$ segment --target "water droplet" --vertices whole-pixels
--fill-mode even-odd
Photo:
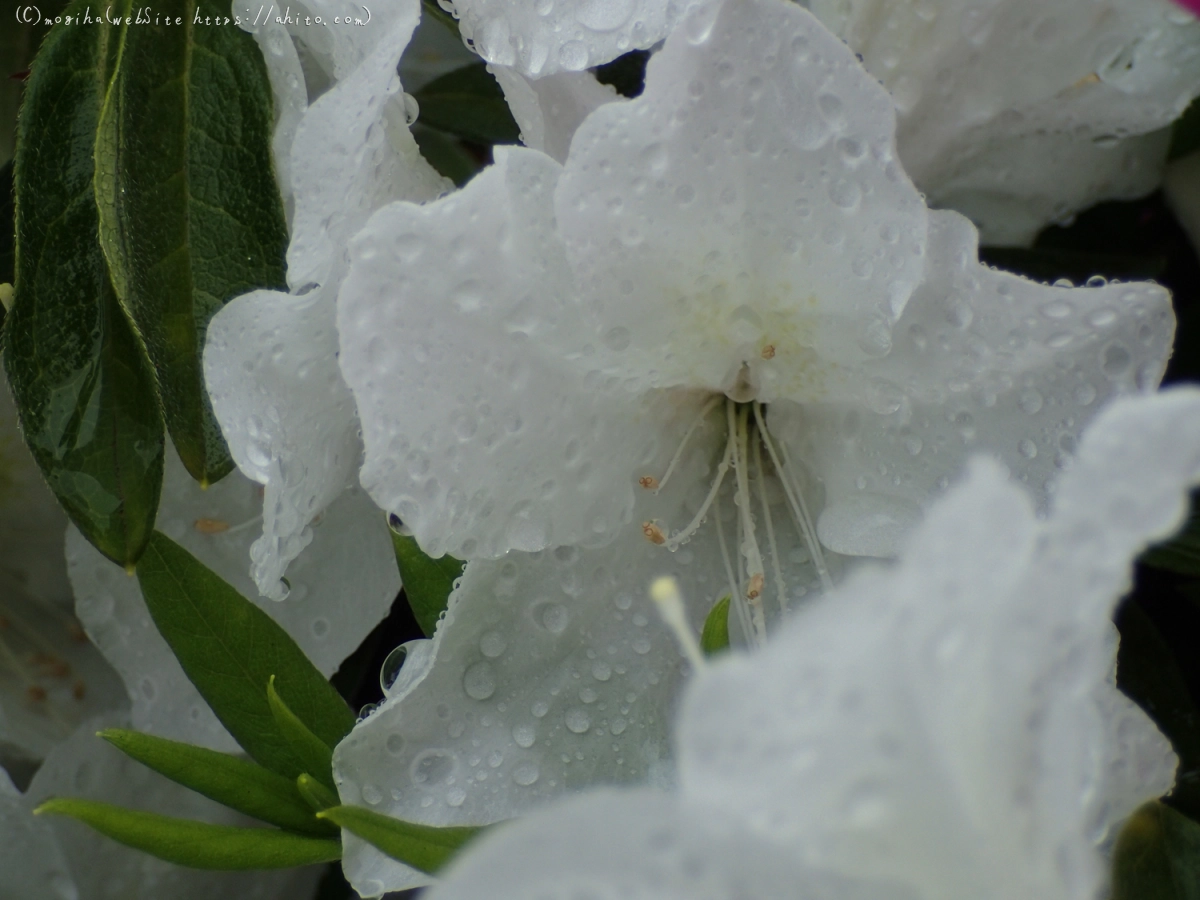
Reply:
[[[479,701],[488,700],[496,691],[496,677],[492,666],[486,661],[479,661],[467,668],[463,677],[463,686],[468,696]]]
[[[845,179],[839,179],[832,184],[829,189],[829,196],[832,202],[840,208],[848,210],[854,209],[861,198],[861,189],[852,181]]]
[[[1062,319],[1068,317],[1073,311],[1072,305],[1065,301],[1058,300],[1047,304],[1041,310],[1042,314],[1048,318],[1055,319]]]
[[[1097,392],[1094,386],[1089,383],[1083,383],[1076,388],[1074,394],[1076,402],[1083,406],[1089,406],[1096,398]]]
[[[1022,456],[1028,459],[1034,459],[1037,455],[1037,446],[1033,440],[1026,438],[1018,442],[1018,450]]]
[[[537,611],[536,620],[552,634],[560,634],[566,629],[570,617],[566,608],[561,604],[550,602],[541,606]]]
[[[533,725],[527,724],[520,724],[513,727],[512,734],[514,742],[521,748],[529,748],[534,744],[536,737],[536,731]]]
[[[1021,392],[1018,398],[1018,404],[1021,410],[1027,414],[1035,414],[1041,410],[1044,403],[1044,399],[1040,392],[1031,388]]]
[[[572,40],[563,44],[559,51],[559,63],[562,68],[569,71],[579,71],[587,67],[589,59],[589,53],[586,44],[580,41]]]
[[[403,751],[405,744],[404,738],[398,733],[393,733],[388,735],[385,743],[388,753],[395,756],[399,756]]]
[[[480,650],[483,655],[491,660],[499,657],[504,653],[507,648],[507,641],[503,635],[496,631],[488,631],[480,637]]]
[[[591,723],[589,715],[582,709],[576,707],[568,710],[565,716],[565,724],[570,731],[576,734],[584,734],[590,729]]]
[[[1102,361],[1102,368],[1105,374],[1111,377],[1117,377],[1128,371],[1132,363],[1132,357],[1128,350],[1121,344],[1113,343],[1104,349]]]
[[[446,751],[437,749],[421,751],[413,761],[410,767],[410,778],[416,784],[422,786],[431,786],[445,783],[454,773],[457,767],[456,757]]]
[[[580,690],[579,695],[580,701],[586,704],[594,703],[598,698],[597,692],[591,688],[584,688]]]
[[[640,655],[646,655],[651,650],[651,642],[649,638],[643,635],[635,639],[632,643],[632,647],[635,652]]]
[[[548,713],[549,707],[547,702],[540,700],[534,703],[531,709],[532,715],[536,718],[542,718]]]
[[[401,536],[412,536],[412,529],[405,525],[399,516],[392,512],[388,517],[388,524],[390,529],[397,534]]]
[[[595,679],[602,682],[606,682],[611,678],[612,672],[611,666],[604,662],[598,661],[592,666],[592,674]]]
[[[367,783],[362,786],[361,791],[362,799],[369,805],[374,806],[379,804],[383,799],[383,795],[380,789],[375,785],[371,783]]]
[[[875,318],[867,326],[860,335],[858,341],[859,348],[866,354],[871,357],[877,358],[885,356],[890,352],[892,344],[891,330],[887,322],[881,318]]]
[[[525,761],[514,767],[512,776],[515,783],[522,786],[528,786],[533,784],[538,780],[539,774],[539,768],[537,764],[531,761]]]
[[[315,638],[322,639],[328,634],[330,627],[329,621],[322,617],[315,618],[311,625],[311,630]]]
[[[1117,320],[1117,314],[1114,310],[1107,308],[1103,308],[1094,311],[1088,315],[1087,320],[1090,325],[1097,328],[1104,327],[1111,325]]]
[[[610,724],[610,731],[614,736],[622,734],[626,729],[628,724],[627,720],[621,717],[615,717]]]
[[[620,610],[624,611],[631,608],[633,601],[632,595],[627,592],[623,591],[618,593],[614,597],[614,605]]]
[[[461,788],[454,788],[449,791],[446,796],[447,805],[456,808],[462,806],[466,798],[466,792]]]
[[[385,695],[389,692],[400,672],[407,656],[407,647],[402,645],[393,649],[385,659],[380,670],[380,684]]]
[[[631,338],[631,332],[626,328],[618,326],[611,329],[605,334],[604,339],[605,346],[614,351],[619,352],[624,350],[629,346]]]
[[[413,95],[404,92],[403,97],[403,105],[407,125],[411,126],[417,121],[420,111],[419,103]]]

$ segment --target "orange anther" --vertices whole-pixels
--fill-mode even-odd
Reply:
[[[765,360],[769,360],[775,357],[776,352],[774,344],[768,344],[761,350],[761,357]]]
[[[752,600],[760,596],[764,585],[764,578],[762,574],[756,574],[751,577],[747,588],[746,597]]]
[[[207,518],[198,518],[194,523],[195,530],[206,535],[214,535],[227,531],[230,527],[229,523],[223,520]]]
[[[652,522],[648,521],[643,523],[642,529],[645,537],[658,546],[666,543],[666,536],[660,527]]]
[[[657,479],[652,476],[644,476],[639,479],[639,483],[644,489],[651,490],[657,489],[659,483]]]

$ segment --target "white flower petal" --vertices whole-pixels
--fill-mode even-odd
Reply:
[[[262,594],[278,599],[278,581],[307,543],[306,528],[349,483],[361,452],[353,402],[336,366],[337,340],[334,324],[334,298],[344,270],[346,241],[377,208],[394,199],[427,200],[450,187],[423,159],[407,126],[404,97],[394,70],[420,15],[417,0],[404,0],[373,26],[343,30],[382,34],[373,45],[344,47],[337,53],[358,60],[351,51],[366,53],[364,60],[310,107],[301,120],[292,145],[291,174],[296,201],[288,260],[288,281],[295,295],[260,290],[231,301],[210,323],[204,358],[205,374],[215,412],[236,463],[246,475],[266,485],[263,535],[253,548],[253,574]],[[336,10],[324,9],[328,22]],[[357,6],[344,11],[361,14]]]
[[[322,871],[321,866],[270,872],[211,872],[180,867],[116,843],[72,819],[46,817],[67,862],[79,893],[62,896],[82,900],[203,900],[224,896],[247,900],[291,900],[311,896]],[[129,727],[128,720],[108,718],[90,721],[53,752],[35,776],[25,797],[27,810],[52,797],[80,797],[163,814],[235,826],[249,825],[251,821],[170,781],[129,758],[94,734],[100,727]]]
[[[189,478],[174,454],[170,452],[157,526],[283,626],[322,674],[331,675],[387,612],[400,586],[390,540],[381,516],[361,491],[345,492],[312,527],[312,546],[289,570],[290,593],[283,603],[260,599],[243,566],[260,502],[258,487],[235,473],[204,491]],[[121,675],[132,698],[134,727],[158,735],[230,751],[237,747],[180,668],[146,611],[137,580],[103,558],[73,529],[68,537],[68,567],[76,592],[78,613],[90,636]]]
[[[987,242],[1024,242],[1049,221],[1060,220],[1102,199],[1132,196],[1151,189],[1165,157],[1165,138],[1123,143],[1122,137],[1148,135],[1170,124],[1200,90],[1200,58],[1197,19],[1169,0],[1064,0],[1051,8],[1039,0],[1024,0],[971,4],[950,0],[886,2],[879,0],[808,0],[806,5],[863,56],[865,66],[890,88],[900,114],[899,149],[907,170],[936,206],[952,205],[976,217]]]
[[[522,141],[527,147],[543,151],[561,164],[566,161],[572,138],[580,123],[595,109],[604,104],[622,99],[611,86],[602,84],[589,72],[567,72],[535,80],[526,77],[516,70],[501,66],[489,66],[488,71],[494,76],[504,92],[505,99],[520,129]]]
[[[820,394],[826,369],[886,353],[889,330],[922,275],[927,211],[894,157],[892,101],[838,41],[805,11],[776,2],[731,2],[694,14],[649,63],[644,94],[630,102],[601,106],[579,127],[555,200],[558,222],[586,309],[625,339],[609,366],[642,387],[688,386],[727,390],[745,364],[760,398]]]
[[[259,593],[277,600],[282,596],[280,580],[311,539],[309,524],[351,484],[362,454],[353,399],[337,367],[337,337],[333,320],[333,288],[322,287],[301,297],[270,291],[256,291],[233,300],[211,322],[204,356],[206,384],[233,457],[241,472],[264,486],[262,535],[251,548],[251,573]]]
[[[888,357],[845,370],[829,383],[830,393],[844,393],[839,402],[807,405],[776,404],[770,411],[772,428],[824,482],[826,498],[818,529],[824,544],[845,554],[890,556],[926,504],[956,475],[970,452],[985,451],[999,457],[1042,503],[1060,470],[1068,466],[1081,431],[1104,402],[1116,395],[1153,389],[1162,377],[1175,329],[1168,292],[1154,284],[1114,284],[1084,288],[1049,287],[978,264],[974,228],[954,212],[931,213],[928,277],[910,300],[895,329],[896,338]]]
[[[554,227],[551,198],[560,167],[541,153],[515,148],[497,150],[497,162],[459,192],[433,205],[396,204],[380,211],[354,241],[355,264],[338,298],[339,362],[357,400],[367,452],[360,478],[378,505],[401,517],[430,555],[497,556],[511,549],[538,550],[550,545],[602,543],[631,519],[636,478],[667,454],[703,399],[694,392],[640,396],[570,360],[604,338],[586,321],[574,297]]]
[[[614,543],[596,551],[569,547],[470,563],[429,648],[422,648],[419,673],[394,685],[382,707],[357,726],[335,751],[335,768],[342,800],[408,820],[440,825],[491,822],[519,815],[561,793],[595,783],[662,783],[671,780],[667,728],[681,673],[680,651],[646,595],[654,577],[674,573],[684,585],[696,635],[710,607],[727,588],[714,532],[706,530],[674,554],[647,541],[638,529],[627,529]],[[348,843],[344,861],[350,882],[366,894],[411,886],[418,876],[365,845]]]
[[[1108,618],[1128,584],[1132,557],[1181,522],[1188,485],[1200,479],[1200,392],[1177,391],[1163,396],[1115,402],[1085,436],[1076,466],[1064,477],[1047,521],[1039,523],[1027,498],[992,464],[975,463],[966,485],[938,504],[918,530],[897,569],[853,578],[834,598],[799,614],[768,652],[698,679],[683,710],[680,732],[683,793],[743,819],[765,838],[804,848],[805,857],[840,871],[903,881],[931,900],[991,892],[1005,896],[1095,896],[1106,874],[1095,845],[1104,824],[1128,815],[1139,800],[1129,783],[1159,792],[1171,784],[1175,761],[1151,722],[1111,698],[1114,655]],[[1113,790],[1108,809],[1098,814],[1093,792]],[[1135,734],[1115,742],[1119,716]]]
[[[80,894],[75,885],[62,850],[50,822],[33,816],[27,803],[4,770],[0,767],[0,897],[10,898],[43,897],[49,900],[79,900]]]
[[[663,39],[688,7],[698,5],[692,0],[562,0],[548,3],[543,0],[454,0],[453,7],[463,39],[488,62],[512,67],[531,77],[540,77],[564,71],[577,71],[603,64],[631,50],[648,48]]]

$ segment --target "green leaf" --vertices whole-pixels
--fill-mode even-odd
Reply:
[[[152,619],[180,662],[182,668],[228,730],[254,760],[291,780],[306,770],[279,729],[265,690],[272,675],[279,675],[279,694],[304,725],[325,743],[333,747],[354,726],[355,715],[284,630],[269,617],[186,551],[159,532],[154,533],[136,572]]]
[[[446,609],[449,596],[457,579],[461,576],[465,563],[450,556],[433,559],[424,554],[413,537],[397,532],[398,520],[390,517],[393,544],[405,594],[419,626],[427,637],[432,637],[442,612]]]
[[[410,129],[423,157],[442,175],[451,179],[460,188],[480,170],[482,163],[466,151],[455,137],[417,123]]]
[[[193,868],[229,870],[279,869],[332,861],[341,858],[341,844],[338,840],[307,837],[273,829],[245,828],[215,825],[113,806],[109,804],[73,798],[57,798],[46,801],[35,810],[36,814],[66,815],[83,822],[111,839],[172,863]]]
[[[433,19],[439,22],[454,33],[457,37],[459,34],[459,28],[457,20],[448,12],[442,8],[436,0],[422,0],[422,11],[423,15],[428,15]]]
[[[307,773],[303,773],[296,778],[296,788],[313,811],[319,812],[339,805],[339,799],[336,793],[330,791],[319,781]]]
[[[1149,566],[1172,571],[1191,576],[1200,576],[1200,497],[1193,496],[1189,515],[1181,531],[1171,539],[1148,549],[1140,558],[1140,562]]]
[[[109,729],[98,733],[101,737],[134,759],[174,781],[215,801],[245,814],[288,830],[328,835],[328,827],[314,816],[305,799],[293,782],[252,762],[224,753],[123,729]]]
[[[13,188],[13,160],[0,167],[0,284],[11,284],[15,277],[15,214]]]
[[[154,7],[153,20],[124,26],[118,70],[105,100],[97,137],[96,193],[100,212],[100,236],[119,298],[136,325],[156,371],[168,428],[187,470],[203,485],[220,479],[234,467],[205,391],[201,358],[208,321],[228,300],[259,287],[283,288],[287,232],[283,208],[271,166],[272,98],[265,63],[253,37],[235,26],[190,24],[198,17],[229,16],[229,2],[222,8],[210,0],[166,0]]]
[[[1112,900],[1200,900],[1200,825],[1163,803],[1153,801],[1140,807],[1123,826],[1114,848]]]
[[[376,813],[361,807],[341,805],[331,808],[317,814],[319,818],[331,821],[374,846],[387,855],[428,874],[434,874],[459,850],[470,840],[489,826],[436,827],[406,822]]]
[[[520,138],[520,131],[509,109],[500,86],[481,62],[460,68],[438,78],[423,87],[414,94],[420,109],[418,120],[426,125],[480,144],[500,144],[517,143]]]
[[[275,676],[271,675],[267,685],[267,699],[276,724],[305,773],[315,777],[329,790],[336,791],[332,775],[332,747],[316,736],[291,710],[275,691]]]
[[[15,166],[16,214],[16,257],[13,307],[4,324],[4,363],[19,413],[25,439],[56,497],[83,534],[106,556],[126,566],[136,562],[152,530],[161,487],[164,443],[163,424],[148,362],[114,294],[97,234],[98,214],[93,188],[93,144],[104,91],[115,57],[115,29],[64,25],[52,29],[35,60],[20,118]],[[67,9],[72,14],[85,8],[88,0],[80,0]]]
[[[728,620],[731,601],[731,595],[725,595],[712,608],[706,618],[703,627],[700,640],[701,649],[706,656],[712,656],[728,649],[730,644],[728,626]]]
[[[1172,127],[1171,141],[1168,153],[1168,159],[1173,160],[1187,155],[1200,149],[1200,98],[1192,102],[1180,118],[1176,120]]]

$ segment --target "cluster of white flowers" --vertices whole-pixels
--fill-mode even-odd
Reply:
[[[289,215],[288,292],[259,290],[232,301],[211,321],[203,364],[213,405],[239,472],[204,492],[170,459],[157,526],[278,620],[324,673],[332,673],[386,613],[400,585],[384,518],[412,533],[425,553],[468,561],[432,640],[413,642],[385,700],[335,750],[341,802],[432,825],[485,824],[522,816],[464,856],[432,897],[775,896],[1093,898],[1104,884],[1101,844],[1138,803],[1171,788],[1176,758],[1152,722],[1115,689],[1113,611],[1136,553],[1180,523],[1186,488],[1200,479],[1200,394],[1157,394],[1175,329],[1169,294],[1155,283],[1042,284],[980,264],[978,243],[1019,244],[1102,199],[1138,197],[1162,182],[1170,125],[1200,91],[1200,21],[1167,0],[455,0],[462,37],[500,84],[523,137],[459,190],[424,161],[410,130],[417,106],[404,90],[429,62],[404,55],[421,18],[420,0],[389,0],[363,29],[265,23],[256,31],[276,96],[275,168]],[[0,778],[0,896],[121,897],[300,896],[313,875],[185,875],[131,851],[110,853],[74,823],[32,822],[27,810],[51,793],[77,793],[221,820],[216,808],[159,781],[140,783],[129,760],[84,742],[101,720],[233,752],[235,746],[156,633],[135,584],[72,531],[66,549],[79,623],[116,672],[71,637],[67,587],[0,570],[23,589],[0,602],[0,761],[46,760],[24,795]],[[646,594],[660,575],[678,580],[694,630],[723,595],[731,596],[732,658],[694,672]],[[365,898],[430,880],[345,833],[345,875]],[[587,70],[635,49],[652,50],[642,95],[624,99]],[[33,619],[15,639],[53,644],[32,672],[10,648],[19,606]],[[327,22],[358,8],[347,0],[300,0],[292,5]],[[551,801],[598,784],[635,788]],[[21,537],[62,534],[62,516]],[[55,558],[17,547],[12,559]]]

